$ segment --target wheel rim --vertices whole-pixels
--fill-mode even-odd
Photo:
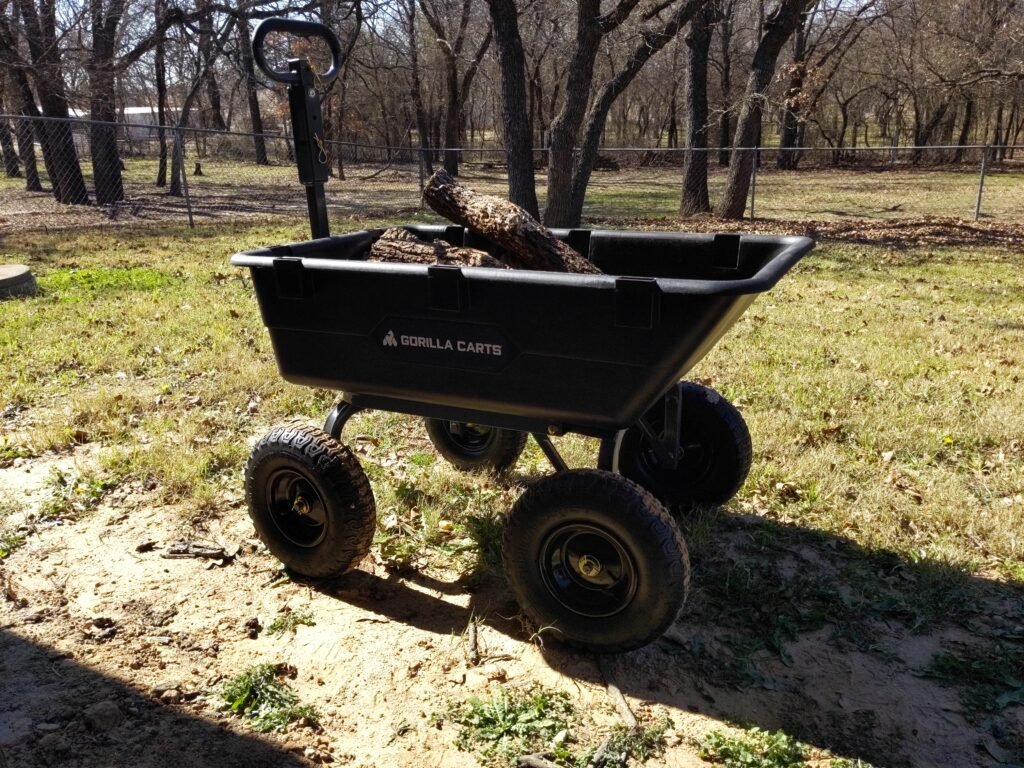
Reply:
[[[622,436],[614,469],[655,492],[674,498],[681,494],[690,493],[714,473],[716,462],[716,452],[713,440],[701,440],[700,436],[706,434],[711,428],[702,421],[699,414],[689,413],[684,418],[679,437],[679,458],[676,466],[668,466],[662,462],[650,441],[638,426],[630,427]],[[664,421],[660,400],[645,416],[652,430],[662,438],[664,434]]]
[[[579,615],[595,618],[609,617],[623,611],[633,599],[637,588],[637,573],[634,561],[620,541],[607,531],[588,524],[574,523],[560,526],[549,534],[542,547],[539,565],[543,582],[552,596],[564,607]]]
[[[660,461],[654,448],[645,435],[637,434],[638,444],[629,453],[635,452],[635,460],[643,474],[655,480],[666,482],[678,481],[697,482],[708,476],[714,464],[714,452],[711,446],[696,440],[690,435],[680,434],[680,447],[681,455],[676,467],[666,466]]]
[[[271,475],[266,486],[266,499],[271,519],[282,536],[296,546],[310,548],[322,542],[326,535],[327,527],[327,516],[323,499],[313,483],[303,474],[293,469],[280,469]]]
[[[477,456],[486,454],[494,438],[495,432],[489,427],[473,424],[448,421],[445,425],[445,430],[450,440],[462,451],[468,455]]]

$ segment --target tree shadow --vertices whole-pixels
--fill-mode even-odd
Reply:
[[[313,765],[307,760],[256,736],[233,733],[226,725],[181,711],[190,704],[170,707],[112,677],[105,676],[62,653],[34,643],[5,628],[0,631],[0,763],[3,768],[34,768],[38,766],[125,768],[298,768]]]
[[[928,560],[914,561],[888,551],[865,549],[841,537],[757,518],[710,512],[683,522],[691,544],[693,585],[687,606],[666,637],[632,653],[601,659],[545,640],[542,655],[553,670],[600,686],[613,681],[627,696],[727,721],[784,731],[805,742],[881,766],[980,766],[1020,760],[1024,747],[1024,586],[971,576],[956,566]],[[331,584],[314,585],[322,592],[362,608],[437,634],[461,634],[474,614],[496,631],[524,641],[530,639],[501,577],[482,578],[480,572],[450,583],[420,573],[383,577],[357,571]],[[462,609],[441,597],[470,591],[469,607]],[[554,639],[556,630],[541,634]]]

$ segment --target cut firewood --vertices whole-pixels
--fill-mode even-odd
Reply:
[[[402,228],[392,228],[384,231],[371,247],[369,260],[420,264],[436,264],[507,269],[508,266],[481,250],[452,246],[440,240],[429,242],[420,239],[410,232]]]
[[[431,177],[424,188],[423,199],[438,214],[485,237],[506,251],[501,258],[505,263],[514,268],[562,272],[602,274],[600,270],[567,244],[561,241],[522,208],[500,197],[477,193],[461,185],[441,168]]]

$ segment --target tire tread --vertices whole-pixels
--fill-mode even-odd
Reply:
[[[372,488],[356,456],[346,447],[326,433],[314,426],[277,426],[258,441],[245,467],[247,505],[259,532],[260,528],[253,510],[258,502],[254,495],[253,482],[260,463],[276,455],[285,454],[302,461],[308,461],[326,493],[332,496],[334,503],[329,506],[342,511],[342,520],[331,520],[332,524],[339,528],[331,547],[317,553],[317,565],[313,568],[303,568],[302,575],[315,578],[338,576],[354,568],[370,551],[376,526],[375,503]],[[261,536],[273,553],[273,548],[260,531]],[[274,552],[283,562],[282,554]]]

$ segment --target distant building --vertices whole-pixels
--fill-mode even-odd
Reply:
[[[119,139],[130,141],[144,140],[156,137],[158,123],[156,106],[130,106],[119,109],[117,122],[122,125],[118,135]],[[90,111],[71,108],[69,112],[70,117],[86,120],[90,119]],[[165,114],[165,124],[174,124],[176,117],[176,110],[169,108]]]

